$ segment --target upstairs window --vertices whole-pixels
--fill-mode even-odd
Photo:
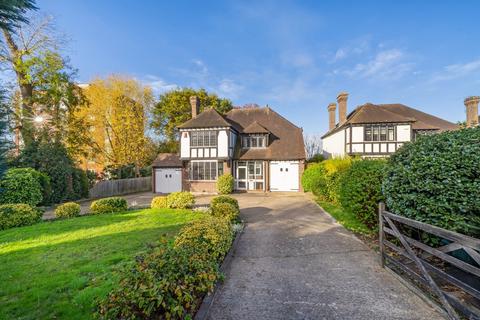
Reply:
[[[267,139],[266,135],[248,135],[250,136],[246,136],[242,137],[242,148],[265,148],[267,144]]]
[[[190,145],[193,147],[216,147],[217,145],[217,131],[193,131],[189,134],[191,134]]]
[[[364,141],[395,141],[395,126],[391,125],[368,125],[363,128],[365,128],[364,135]]]

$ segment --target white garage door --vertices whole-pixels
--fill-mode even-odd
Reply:
[[[169,193],[174,192],[181,191],[182,187],[181,181],[182,181],[182,168],[156,168],[155,171],[155,193]]]
[[[270,191],[299,191],[299,161],[271,161],[270,164]]]

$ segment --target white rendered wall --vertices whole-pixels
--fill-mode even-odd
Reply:
[[[221,130],[220,132],[219,130],[218,141],[218,157],[228,157],[228,135],[226,130]]]
[[[329,136],[322,139],[323,151],[324,156],[329,158],[334,157],[343,157],[345,154],[345,128]]]
[[[352,128],[352,142],[363,142],[364,140],[364,127],[362,126],[355,126],[353,127]]]
[[[181,142],[180,140],[181,145],[181,149],[180,156],[183,158],[189,158],[190,156],[190,134],[187,132],[182,132],[181,135]]]
[[[410,141],[411,139],[411,126],[409,125],[398,125],[397,128],[397,141]]]

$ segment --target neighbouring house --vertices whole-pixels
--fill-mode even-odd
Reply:
[[[377,104],[367,103],[359,106],[347,115],[347,105],[348,93],[342,92],[337,97],[339,113],[339,123],[336,122],[336,115],[337,103],[332,103],[328,106],[329,118],[329,131],[322,136],[323,150],[324,156],[328,158],[345,156],[378,157],[385,157],[390,155],[407,142],[415,140],[417,136],[458,129],[458,125],[402,104]]]
[[[154,192],[169,192],[182,190],[196,192],[215,193],[217,176],[228,173],[232,174],[234,178],[234,189],[238,191],[301,191],[300,181],[304,168],[306,157],[302,129],[296,126],[269,107],[235,108],[224,115],[219,114],[215,109],[211,108],[199,113],[199,100],[195,97],[191,97],[192,118],[178,127],[180,139],[180,155],[159,155],[154,164]]]

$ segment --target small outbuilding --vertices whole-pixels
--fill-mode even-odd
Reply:
[[[152,188],[154,193],[169,193],[173,192],[182,191],[182,162],[178,154],[172,153],[160,153],[154,161],[152,165]]]

